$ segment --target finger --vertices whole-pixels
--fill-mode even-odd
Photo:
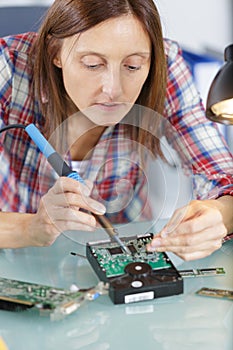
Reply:
[[[92,186],[90,181],[87,181],[87,184],[79,182],[71,178],[65,177],[60,177],[51,189],[52,190],[54,194],[59,194],[67,192],[71,192],[79,194],[81,193],[86,196],[89,196],[91,192]]]
[[[216,249],[211,249],[198,251],[188,252],[182,252],[178,250],[176,251],[172,250],[174,249],[168,250],[167,249],[166,252],[167,252],[171,252],[175,254],[182,259],[186,261],[189,261],[204,258],[210,255],[219,248],[214,248]],[[165,251],[161,251],[164,252]]]
[[[85,212],[70,208],[59,208],[53,212],[53,221],[59,222],[60,221],[66,221],[71,223],[73,222],[75,223],[80,222],[80,223],[95,227],[96,225],[96,221],[94,217],[94,216],[87,212]]]
[[[149,246],[149,251],[163,252],[167,251],[168,252],[172,252],[179,256],[180,257],[185,260],[191,260],[199,258],[205,257],[211,254],[216,250],[220,249],[222,245],[222,239],[215,239],[217,240],[212,240],[207,242],[205,241],[198,245],[194,246],[162,246],[155,248],[150,248]]]
[[[214,229],[212,227],[201,231],[199,232],[195,232],[192,234],[186,233],[188,234],[173,235],[169,235],[166,237],[161,237],[156,235],[154,239],[150,242],[150,247],[156,247],[154,248],[161,246],[165,247],[170,246],[190,246],[190,247],[199,245],[201,243],[205,241],[207,245],[209,241],[216,240],[221,240],[225,237],[226,231],[226,227],[222,224],[217,225]]]
[[[91,194],[91,192],[94,186],[93,182],[87,179],[85,180],[85,184],[89,189]]]
[[[83,212],[72,209],[67,209],[61,208],[56,210],[54,214],[52,219],[53,223],[57,228],[60,232],[64,230],[77,230],[81,229],[85,230],[92,231],[96,228],[96,221],[93,215]]]
[[[182,222],[179,223],[174,227],[169,226],[169,230],[167,230],[166,226],[161,232],[161,237],[167,237],[168,235],[172,235],[172,236],[190,233],[194,233],[202,231],[209,228],[214,229],[212,228],[222,222],[222,217],[220,213],[217,209],[213,208],[211,210],[207,209],[203,209],[201,213],[196,213],[196,215],[189,219],[184,217]],[[226,230],[225,225],[224,227],[222,223],[222,230],[225,232]]]
[[[168,222],[161,231],[161,235],[162,234],[165,236],[169,234],[175,230],[180,223],[189,217],[189,213],[188,206],[186,206],[182,208],[176,210]]]
[[[97,228],[87,225],[83,224],[80,222],[70,222],[68,225],[67,221],[61,221],[63,222],[56,223],[57,228],[59,229],[59,233],[62,233],[66,231],[83,231],[92,232]]]
[[[87,197],[82,195],[70,194],[70,193],[65,195],[67,200],[68,206],[80,208],[90,211],[97,214],[104,214],[106,210],[105,206],[101,203],[89,197]]]
[[[50,192],[47,197],[45,197],[44,203],[44,207],[46,208],[48,212],[51,212],[51,208],[57,208],[61,207],[66,208],[74,208],[78,209],[80,208],[84,209],[88,211],[91,211],[97,214],[104,214],[106,210],[105,206],[102,204],[91,198],[79,193],[73,193],[69,192],[57,194],[55,195],[54,193]]]
[[[219,248],[215,248],[217,249],[209,250],[209,249],[205,251],[206,250],[201,251],[197,251],[189,253],[183,253],[177,252],[176,255],[183,259],[183,260],[188,261],[199,259],[205,258],[206,257],[210,255],[216,250]]]

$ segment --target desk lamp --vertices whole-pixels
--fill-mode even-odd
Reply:
[[[233,43],[225,48],[224,57],[226,62],[220,69],[214,79],[210,87],[209,92],[207,98],[206,113],[206,117],[216,122],[219,122],[226,125],[233,124]]]
[[[224,57],[226,62],[218,72],[215,77],[210,87],[209,92],[207,97],[206,114],[207,118],[214,121],[227,125],[233,125],[233,43],[225,48]],[[224,237],[223,242],[224,242],[233,238],[233,233]]]

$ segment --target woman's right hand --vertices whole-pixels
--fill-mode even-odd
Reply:
[[[30,220],[28,220],[26,232],[27,232],[28,245],[35,246],[50,246],[62,232],[68,230],[80,230],[93,231],[96,227],[96,221],[94,217],[90,212],[97,214],[104,214],[106,209],[103,205],[90,197],[92,185],[88,180],[85,186],[75,180],[65,177],[60,177],[53,186],[41,199],[37,213],[30,216]],[[83,208],[86,212],[82,211]]]

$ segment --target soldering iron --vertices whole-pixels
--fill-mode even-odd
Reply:
[[[1,128],[0,132],[10,129],[14,128],[23,128],[34,142],[46,158],[52,167],[56,172],[60,176],[65,176],[74,179],[80,183],[85,184],[85,182],[81,176],[79,175],[77,171],[73,171],[70,167],[64,160],[55,150],[42,134],[36,126],[32,123],[26,126],[21,124],[14,124]],[[105,215],[99,215],[92,213],[98,222],[105,230],[111,239],[114,239],[127,255],[128,254],[132,255],[129,249],[123,242],[120,238],[118,230],[115,228],[113,226],[109,220]]]

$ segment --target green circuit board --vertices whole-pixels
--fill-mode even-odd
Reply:
[[[125,254],[119,246],[115,242],[111,242],[99,244],[90,244],[89,246],[92,254],[98,262],[98,263],[101,268],[105,273],[107,278],[119,276],[125,274],[125,268],[129,263],[138,262],[145,262],[149,264],[153,270],[166,269],[171,267],[170,261],[165,254],[156,252],[150,253],[146,251],[146,245],[150,242],[152,238],[149,233],[146,237],[145,235],[141,238],[133,238],[127,241],[126,244],[130,251],[132,255]]]
[[[70,314],[77,310],[85,299],[87,292],[77,290],[73,291],[53,287],[45,285],[31,283],[10,279],[0,277],[0,309],[15,311],[19,311],[34,307],[40,310],[40,314],[49,314],[52,319],[58,319]],[[94,300],[94,293],[93,298]]]

